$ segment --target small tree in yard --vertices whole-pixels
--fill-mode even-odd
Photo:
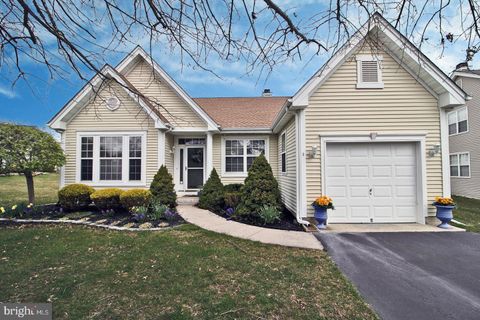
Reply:
[[[224,187],[219,177],[215,168],[214,168],[211,173],[209,178],[203,187],[199,199],[199,207],[205,209],[211,210],[217,212],[223,208],[224,202]]]
[[[152,194],[153,199],[157,200],[162,204],[169,206],[171,208],[176,208],[176,202],[177,196],[174,187],[173,179],[167,168],[163,164],[154,177],[150,186],[150,190]]]
[[[278,209],[281,209],[280,193],[277,182],[274,176],[270,165],[263,154],[254,160],[244,184],[241,190],[241,202],[237,210],[237,214],[241,216],[252,216],[257,217],[264,206],[274,207]]]
[[[0,173],[19,173],[25,175],[27,187],[29,202],[34,204],[35,198],[33,174],[36,172],[54,172],[57,167],[62,166],[65,162],[65,157],[62,149],[58,142],[49,134],[34,127],[10,124],[0,124]]]

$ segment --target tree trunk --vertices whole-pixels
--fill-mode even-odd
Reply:
[[[33,176],[32,172],[25,172],[24,174],[26,179],[28,194],[29,203],[34,203],[35,201],[34,183]]]

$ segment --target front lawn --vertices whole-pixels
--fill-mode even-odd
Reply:
[[[453,211],[454,219],[466,224],[467,224],[467,227],[461,226],[459,227],[465,228],[469,231],[474,232],[480,232],[480,200],[474,199],[458,196],[453,196],[454,199],[458,207]]]
[[[205,231],[190,225],[185,225],[168,231],[139,233],[107,231],[71,226],[1,227],[0,232],[0,301],[53,302],[54,319],[82,319],[86,318],[107,319],[147,319],[156,318],[181,319],[204,318],[232,319],[236,318],[267,319],[319,318],[332,319],[370,319],[377,318],[335,266],[325,252],[267,245],[237,239]]]
[[[9,207],[15,204],[22,203],[28,203],[28,195],[27,191],[26,180],[23,175],[14,175],[12,176],[0,176],[0,206]],[[39,175],[34,177],[34,183],[36,195],[36,204],[56,203],[58,199],[57,195],[59,183],[59,175],[54,173],[50,173],[48,174]]]

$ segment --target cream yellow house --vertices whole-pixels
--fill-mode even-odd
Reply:
[[[137,47],[116,67],[107,66],[51,119],[49,126],[61,133],[61,141],[68,159],[61,175],[61,184],[83,183],[98,187],[147,188],[160,165],[164,164],[173,176],[178,194],[198,192],[214,167],[225,183],[242,183],[250,165],[259,154],[265,154],[279,183],[284,203],[300,223],[306,223],[305,218],[313,213],[310,204],[318,195],[327,194],[334,199],[336,210],[329,214],[330,223],[372,223],[425,222],[426,218],[434,213],[430,204],[437,195],[450,196],[449,153],[446,109],[465,104],[468,96],[431,61],[379,15],[375,14],[326,64],[291,97],[271,97],[267,92],[261,97],[229,98],[191,98],[142,48]]]

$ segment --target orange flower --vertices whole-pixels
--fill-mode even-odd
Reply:
[[[455,203],[453,199],[449,197],[437,197],[439,196],[435,197],[435,203],[440,205],[449,206],[455,205]]]

